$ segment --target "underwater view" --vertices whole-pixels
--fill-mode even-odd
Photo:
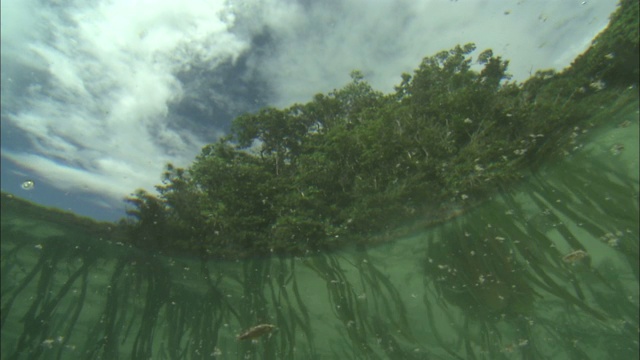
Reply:
[[[1,359],[635,359],[640,358],[640,124],[638,2],[622,0],[613,9],[607,26],[562,70],[536,70],[521,80],[512,80],[509,58],[471,42],[456,43],[426,56],[389,91],[375,90],[369,70],[351,70],[347,84],[291,103],[265,102],[228,108],[228,125],[197,128],[202,134],[217,133],[185,164],[180,161],[189,131],[157,129],[150,133],[175,152],[175,157],[135,160],[155,165],[132,172],[117,186],[92,176],[104,197],[142,179],[143,172],[160,167],[154,187],[129,187],[119,200],[125,204],[119,212],[93,215],[108,200],[81,200],[100,205],[83,213],[54,199],[42,200],[42,192],[60,192],[25,165],[19,170],[6,162],[47,163],[3,146],[3,184],[1,203]],[[73,166],[91,169],[82,159],[97,152],[50,129],[36,120],[43,108],[36,95],[29,104],[39,111],[24,112],[12,98],[3,101],[3,142],[30,139],[37,151],[51,146],[57,166],[47,167],[52,178],[69,174],[84,177]],[[115,117],[123,133],[151,123],[127,121],[127,103],[120,100],[118,109],[99,110],[107,124]],[[143,137],[129,136],[136,149],[123,150],[123,157],[135,157],[149,145]],[[74,93],[45,96],[65,97],[109,87],[106,80]],[[68,172],[58,171],[65,151],[84,153],[64,164]],[[265,35],[253,39],[257,48],[272,41]],[[48,140],[17,131],[27,129],[52,137]],[[182,102],[159,112],[179,113]],[[516,15],[515,5],[499,14],[503,17]],[[92,14],[84,12],[75,19],[79,25]],[[181,82],[194,74],[182,68]],[[150,87],[137,95],[155,97]],[[90,139],[92,127],[81,130]],[[77,114],[69,111],[69,125]],[[155,35],[140,32],[140,39]]]

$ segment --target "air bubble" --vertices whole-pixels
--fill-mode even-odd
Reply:
[[[25,190],[31,190],[33,189],[35,185],[34,181],[30,180],[26,180],[21,184],[21,188]]]

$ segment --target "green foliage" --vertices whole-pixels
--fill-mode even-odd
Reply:
[[[639,76],[638,66],[640,49],[639,45],[640,41],[639,28],[640,28],[639,5],[637,1],[631,0],[621,0],[616,11],[612,14],[608,28],[596,37],[591,46],[585,53],[578,57],[567,71],[568,75],[575,77],[582,77],[587,84],[601,82],[609,86],[638,86]]]
[[[608,30],[598,37],[598,42],[567,71],[559,74],[552,71],[540,71],[522,84],[509,82],[508,62],[486,49],[473,60],[474,44],[465,44],[424,59],[413,74],[404,74],[394,93],[385,95],[372,89],[359,71],[352,72],[350,84],[326,94],[318,94],[307,104],[297,104],[285,109],[267,108],[235,118],[229,136],[207,146],[187,170],[167,166],[162,186],[157,187],[160,198],[141,191],[127,201],[135,207],[129,212],[137,221],[131,226],[136,245],[186,252],[207,257],[235,257],[275,252],[299,254],[364,241],[373,235],[392,230],[413,219],[423,222],[426,213],[434,221],[448,218],[448,210],[483,199],[498,187],[518,179],[520,170],[528,169],[557,152],[558,146],[569,142],[573,127],[588,117],[597,106],[611,100],[620,92],[596,90],[590,83],[601,77],[613,82],[628,63],[625,56],[605,66],[598,59],[613,48],[625,54],[618,46],[639,43],[631,28],[637,29],[637,19],[621,10],[638,6],[636,2],[623,2]],[[637,61],[631,71],[637,72]]]

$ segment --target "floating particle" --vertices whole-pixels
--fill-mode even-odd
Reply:
[[[250,328],[241,334],[237,336],[237,340],[255,339],[260,337],[271,332],[275,327],[274,325],[270,324],[261,324]]]
[[[606,243],[610,246],[612,247],[616,247],[619,245],[620,241],[619,237],[623,236],[622,232],[617,231],[615,235],[612,233],[607,233],[604,235],[600,237],[600,240]]]
[[[588,256],[588,255],[585,251],[581,250],[576,250],[564,256],[562,260],[567,263],[574,263]]]
[[[21,188],[25,190],[31,190],[33,189],[35,185],[34,181],[30,180],[26,180],[21,184]]]
[[[615,155],[619,155],[622,151],[625,148],[623,144],[614,144],[610,149],[611,154],[615,156]]]
[[[528,342],[530,342],[526,339],[520,339],[518,343],[518,347],[519,345],[520,347],[528,345]]]
[[[589,87],[593,89],[594,90],[599,91],[605,88],[606,86],[605,82],[602,81],[602,80],[598,80],[589,84]]]
[[[625,128],[632,124],[631,123],[629,120],[625,120],[627,121],[624,121],[619,124],[618,125],[619,128]]]

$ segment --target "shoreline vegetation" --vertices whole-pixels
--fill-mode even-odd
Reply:
[[[371,88],[359,71],[352,71],[350,84],[326,94],[317,94],[311,101],[284,109],[264,108],[255,113],[241,115],[233,121],[230,134],[207,146],[186,170],[168,164],[157,197],[140,189],[127,200],[129,217],[117,223],[118,240],[145,250],[207,258],[237,259],[268,254],[299,255],[339,249],[349,245],[366,246],[386,241],[402,233],[411,233],[452,218],[483,202],[499,190],[516,186],[525,175],[548,162],[571,153],[584,129],[603,125],[604,116],[594,123],[594,116],[637,100],[638,78],[638,2],[621,0],[607,28],[595,38],[590,48],[563,71],[541,70],[522,83],[509,82],[508,62],[487,49],[478,53],[471,42],[424,58],[413,74],[404,74],[394,93],[384,94]]]
[[[31,231],[35,231],[37,221],[43,229],[57,229],[63,232],[71,232],[81,234],[85,234],[94,239],[110,241],[118,238],[118,241],[123,241],[123,230],[116,223],[104,221],[98,221],[92,218],[80,216],[70,211],[67,211],[53,207],[42,206],[21,198],[13,194],[2,192],[0,195],[0,202],[2,214],[2,232],[9,231],[13,228],[25,227]]]

